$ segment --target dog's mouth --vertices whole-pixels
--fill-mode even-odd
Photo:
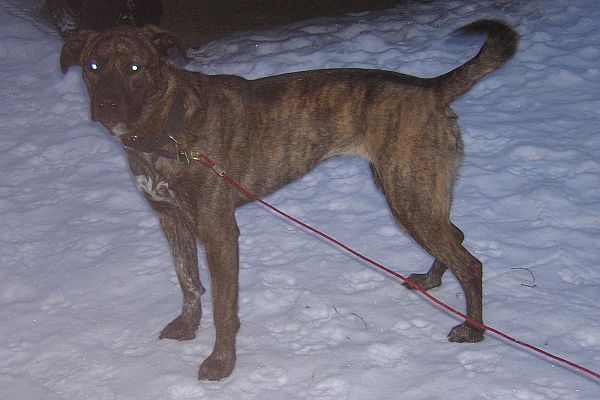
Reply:
[[[133,133],[124,122],[116,122],[114,123],[102,122],[113,136],[118,139],[121,144],[126,147],[131,149],[149,153],[160,151],[171,140],[168,135],[142,135]]]
[[[114,125],[120,122],[114,115],[108,114],[104,112],[95,108],[93,108],[91,113],[91,117],[92,121],[97,122],[99,122],[107,126]]]
[[[121,138],[125,137],[129,135],[129,130],[124,122],[113,122],[101,121],[93,120],[99,122],[104,125],[111,135],[121,140]]]
[[[112,123],[108,122],[101,122],[109,131],[123,146],[133,149],[144,151],[146,152],[152,149],[153,143],[149,140],[144,138],[137,135],[132,135],[129,130],[125,123],[119,122]]]
[[[145,140],[136,135],[130,135],[132,136],[119,137],[120,142],[125,146],[133,149],[145,151],[149,150],[150,144],[147,140]]]

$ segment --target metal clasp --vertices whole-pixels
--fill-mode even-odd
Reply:
[[[187,151],[185,151],[181,143],[177,140],[170,134],[169,133],[169,137],[175,144],[177,152],[177,157],[178,161],[185,164],[189,164],[190,162],[190,158]]]
[[[191,160],[197,161],[209,168],[219,176],[223,178],[226,173],[223,168],[222,168],[211,159],[200,152],[195,150],[186,151],[180,142],[171,135],[168,136],[175,144],[177,152],[177,158],[179,162],[186,164],[190,164]]]

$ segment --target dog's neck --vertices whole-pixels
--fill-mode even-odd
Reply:
[[[166,126],[161,136],[167,136],[167,139],[172,139],[170,140],[176,141],[180,132],[183,128],[184,116],[185,113],[184,98],[180,88],[177,88],[175,92],[174,99],[167,116],[167,121]]]
[[[134,150],[158,155],[164,157],[174,159],[178,158],[178,152],[175,145],[178,141],[178,136],[183,128],[184,115],[185,111],[184,102],[184,97],[180,89],[176,89],[172,103],[166,118],[166,123],[163,129],[154,134],[151,133],[153,127],[147,127],[148,131],[140,135],[131,135],[127,137],[121,138],[122,145]],[[174,150],[168,150],[164,148],[170,148]]]

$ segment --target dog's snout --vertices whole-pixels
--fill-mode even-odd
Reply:
[[[92,119],[96,121],[112,123],[117,122],[123,122],[126,118],[125,111],[126,111],[122,101],[121,101],[116,97],[110,94],[99,94],[92,103]]]
[[[99,102],[99,108],[103,110],[103,112],[117,112],[119,107],[118,104],[115,100],[111,99],[104,99]]]

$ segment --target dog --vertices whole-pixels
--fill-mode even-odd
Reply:
[[[201,317],[201,296],[204,291],[198,273],[197,240],[203,244],[211,280],[216,336],[213,351],[200,365],[199,379],[219,380],[230,375],[236,362],[236,337],[240,324],[238,316],[238,231],[234,211],[249,200],[208,168],[186,162],[193,149],[209,156],[225,169],[228,175],[257,196],[265,196],[310,171],[318,163],[332,156],[350,154],[368,158],[374,180],[385,196],[395,222],[435,259],[428,273],[410,275],[409,280],[426,290],[439,286],[444,272],[450,267],[466,295],[466,314],[475,321],[482,322],[482,263],[462,246],[464,235],[450,220],[453,184],[464,152],[456,115],[448,105],[486,75],[501,67],[517,51],[518,33],[501,21],[483,20],[465,26],[463,32],[484,32],[488,37],[477,55],[456,69],[435,78],[421,78],[383,70],[331,69],[297,72],[253,80],[231,75],[207,75],[178,68],[168,62],[172,53],[186,53],[177,36],[155,27],[120,27],[100,33],[84,30],[66,40],[59,58],[63,74],[73,65],[80,65],[91,103],[91,119],[100,122],[123,146],[138,187],[156,213],[170,249],[183,297],[182,312],[160,332],[160,339],[193,340]],[[466,321],[452,328],[448,336],[452,342],[477,342],[483,339],[484,330]]]

